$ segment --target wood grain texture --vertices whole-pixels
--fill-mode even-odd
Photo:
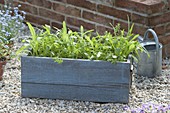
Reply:
[[[22,97],[26,97],[43,98],[57,99],[72,100],[90,101],[101,102],[114,102],[127,103],[129,99],[128,100],[129,91],[128,87],[110,87],[92,86],[83,86],[69,85],[65,85],[47,84],[39,84],[27,83],[23,83],[22,86]]]
[[[111,64],[110,62],[102,61],[77,60],[69,59],[64,59],[62,64],[55,63],[53,59],[44,57],[43,58],[37,57],[21,57],[21,76],[22,96],[25,97],[52,98],[60,99],[77,100],[89,101],[102,102],[119,102],[126,103],[128,102],[130,82],[131,77],[130,76],[130,62]]]

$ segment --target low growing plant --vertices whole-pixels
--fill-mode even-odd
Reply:
[[[20,48],[17,52],[17,54],[26,54],[29,56],[50,57],[54,58],[57,62],[61,63],[63,58],[85,59],[96,60],[101,60],[108,61],[114,63],[118,61],[123,62],[127,60],[130,54],[135,59],[137,59],[138,53],[140,51],[145,51],[145,50],[136,39],[139,36],[137,35],[132,34],[132,32],[133,24],[131,27],[128,32],[128,33],[125,34],[124,30],[122,30],[121,31],[119,23],[116,27],[113,27],[114,33],[114,34],[109,33],[111,32],[106,32],[105,35],[99,35],[98,32],[96,36],[93,36],[93,30],[84,31],[83,27],[81,25],[80,30],[80,32],[76,32],[67,29],[66,24],[67,23],[63,22],[63,27],[61,30],[57,29],[55,33],[51,33],[51,27],[46,25],[42,27],[46,30],[39,33],[36,33],[33,27],[30,23],[27,23],[30,30],[32,36],[27,40],[25,40],[25,45]]]
[[[4,61],[8,60],[12,57],[12,53],[11,55],[12,52],[12,49],[7,45],[0,39],[0,61]]]
[[[138,108],[134,109],[129,108],[131,107],[125,106],[124,109],[127,113],[170,113],[170,105],[165,105],[150,103],[144,103],[146,104],[142,104],[142,106]]]
[[[21,6],[20,5],[17,7],[12,8],[12,7],[5,5],[3,5],[5,6],[0,9],[0,39],[5,43],[13,43],[14,40],[18,34],[24,27],[23,21],[24,21],[25,16],[25,12],[21,11],[23,12],[19,12],[19,9],[17,9]]]

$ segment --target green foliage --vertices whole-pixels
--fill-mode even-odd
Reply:
[[[0,61],[7,60],[11,59],[13,57],[12,52],[12,48],[13,50],[14,40],[18,37],[16,37],[20,31],[24,28],[24,26],[23,22],[25,17],[24,14],[25,14],[24,12],[20,12],[18,8],[19,7],[21,6],[15,7],[10,7],[10,3],[6,3],[8,2],[5,0],[5,5],[1,5],[0,8]]]
[[[54,58],[56,62],[61,63],[62,63],[61,57],[62,58],[69,58],[80,59],[101,60],[108,61],[114,63],[118,61],[123,62],[127,60],[131,53],[132,57],[136,59],[137,56],[139,51],[145,51],[144,49],[136,39],[139,36],[137,35],[132,34],[132,32],[133,24],[126,35],[123,29],[122,31],[120,28],[120,24],[119,24],[115,27],[113,27],[114,33],[114,34],[107,32],[103,35],[99,35],[98,32],[96,36],[93,36],[93,30],[84,31],[84,29],[81,25],[80,30],[80,32],[76,32],[67,29],[66,24],[67,23],[63,22],[63,27],[61,30],[57,30],[55,33],[51,33],[51,29],[48,25],[43,26],[43,27],[45,31],[43,31],[38,34],[36,34],[34,29],[30,23],[27,23],[29,27],[32,36],[27,40],[25,40],[25,45],[20,48],[17,52],[17,54],[22,54],[22,53],[26,54],[30,56],[49,57],[50,57]]]
[[[21,6],[19,4],[18,7],[11,7],[8,3],[8,6],[6,2],[5,1],[6,5],[5,3],[4,7],[0,8],[0,36],[1,40],[3,38],[7,39],[2,41],[4,41],[4,43],[13,43],[16,38],[16,37],[21,30],[23,30],[25,25],[24,26],[23,22],[25,18],[25,12],[23,11],[20,12],[18,8]]]
[[[0,39],[0,61],[2,61],[9,60],[12,56],[12,49],[8,46],[11,46],[6,44],[1,40],[3,39]]]

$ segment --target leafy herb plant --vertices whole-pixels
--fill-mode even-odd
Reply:
[[[123,62],[127,60],[130,54],[135,59],[137,59],[138,53],[140,51],[145,51],[144,49],[136,39],[139,36],[132,33],[133,24],[127,33],[120,29],[120,25],[118,24],[117,26],[113,27],[114,33],[114,34],[109,33],[111,32],[107,32],[103,35],[99,35],[97,32],[97,36],[93,36],[93,30],[84,31],[83,27],[81,25],[80,30],[80,32],[76,32],[67,29],[66,24],[67,23],[63,22],[63,27],[61,30],[57,29],[55,33],[51,33],[51,29],[48,25],[43,26],[44,29],[45,30],[39,33],[36,33],[33,27],[30,23],[27,23],[29,27],[32,36],[27,40],[25,40],[25,45],[20,48],[17,52],[17,54],[26,54],[29,56],[50,57],[54,58],[58,63],[62,63],[62,58],[86,59],[95,60],[101,60],[108,61],[114,63],[118,61]]]

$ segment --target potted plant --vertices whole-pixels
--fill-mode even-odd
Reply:
[[[23,97],[29,97],[48,98],[59,99],[80,100],[84,101],[107,102],[119,102],[126,103],[128,102],[130,82],[131,82],[130,71],[131,64],[128,58],[130,54],[134,59],[138,55],[138,51],[145,51],[135,39],[139,36],[132,34],[132,26],[129,30],[127,34],[125,34],[124,30],[120,30],[120,25],[113,27],[114,31],[114,35],[108,32],[105,33],[105,35],[99,35],[93,36],[93,30],[84,31],[83,27],[80,27],[80,32],[75,32],[71,30],[67,30],[66,24],[64,21],[62,30],[57,29],[56,33],[51,33],[49,26],[44,26],[45,31],[43,31],[37,34],[29,22],[28,24],[29,28],[32,35],[28,40],[25,40],[25,45],[20,48],[16,53],[22,55],[21,60],[21,92]]]

